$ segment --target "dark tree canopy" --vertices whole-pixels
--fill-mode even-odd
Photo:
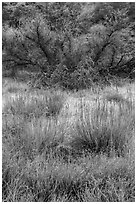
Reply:
[[[30,2],[3,2],[2,6],[3,34],[3,70],[11,70],[11,76],[14,78],[18,70],[25,69],[28,71],[36,71],[44,75],[43,84],[58,84],[61,86],[68,88],[74,88],[87,87],[91,85],[91,83],[114,76],[134,77],[135,61],[135,3],[131,2],[96,3],[78,2],[80,3],[70,2],[49,2],[36,3]]]

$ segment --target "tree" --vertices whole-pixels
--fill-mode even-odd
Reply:
[[[127,75],[134,70],[134,63],[135,55],[134,51],[135,37],[134,12],[135,7],[134,3],[94,3],[54,2],[49,3],[45,2],[39,3],[15,3],[3,3],[3,64],[5,69],[12,68],[12,76],[15,76],[16,72],[22,67],[28,70],[35,70],[44,74],[44,75],[52,84],[57,83],[62,84],[67,87],[70,85],[72,88],[72,82],[78,77],[81,84],[86,87],[94,81],[99,80],[109,75],[119,75],[119,73],[126,73]]]

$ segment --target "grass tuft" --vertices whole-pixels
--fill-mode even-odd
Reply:
[[[113,153],[120,156],[124,156],[126,147],[131,138],[129,136],[132,131],[133,131],[134,127],[134,108],[132,105],[132,109],[129,110],[125,105],[122,106],[121,104],[109,103],[107,101],[103,100],[98,102],[97,101],[96,106],[95,106],[90,110],[86,107],[84,103],[82,104],[81,113],[79,120],[77,122],[75,131],[71,145],[75,148],[81,150],[85,150],[97,153],[102,153],[102,152],[108,155],[108,156]]]

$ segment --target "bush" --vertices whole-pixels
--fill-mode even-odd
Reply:
[[[3,27],[3,67],[5,71],[10,72],[9,76],[12,78],[17,78],[17,72],[23,69],[29,72],[37,71],[36,73],[40,74],[36,80],[38,86],[40,87],[58,84],[69,89],[80,89],[89,87],[93,81],[102,83],[104,78],[108,79],[115,75],[116,77],[125,75],[125,77],[134,78],[135,56],[135,34],[134,17],[135,3],[115,3],[117,4],[109,3],[55,3],[52,4],[48,3],[43,4],[35,2],[34,4],[28,3],[3,3],[3,14],[4,18]]]

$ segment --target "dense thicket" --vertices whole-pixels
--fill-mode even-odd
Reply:
[[[76,88],[85,88],[89,86],[94,82],[105,81],[114,76],[127,77],[134,77],[135,61],[135,3],[127,3],[123,2],[115,3],[87,3],[55,2],[50,3],[26,2],[11,3],[3,3],[2,7],[3,27],[3,70],[9,70],[11,77],[15,77],[18,70],[25,69],[30,72],[34,71],[42,75],[41,82],[44,86],[49,85],[57,84],[60,86],[71,89]]]

